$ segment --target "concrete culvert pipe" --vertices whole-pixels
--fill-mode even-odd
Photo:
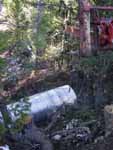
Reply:
[[[24,110],[24,105],[25,107],[26,103],[27,102],[21,101],[14,103],[8,105],[7,107],[10,113],[11,113],[11,117],[13,121],[17,120],[20,116],[20,114],[16,115],[18,114],[15,115],[15,111],[17,111],[17,108],[20,113],[22,112],[22,111],[26,113],[32,117],[35,117],[35,121],[36,119],[38,122],[46,120],[49,115],[50,114],[58,108],[62,106],[63,104],[70,105],[77,105],[77,97],[73,89],[68,85],[66,85],[53,89],[37,94],[33,95],[29,97],[28,96],[28,101],[30,105],[30,109],[28,110]]]

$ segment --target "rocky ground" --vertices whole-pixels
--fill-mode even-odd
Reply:
[[[99,116],[93,109],[82,110],[78,110],[72,106],[64,106],[59,110],[58,110],[49,123],[47,121],[47,124],[40,128],[34,127],[34,124],[32,127],[25,129],[26,133],[22,133],[20,137],[15,137],[20,140],[16,141],[13,138],[13,140],[9,142],[11,149],[12,150],[16,148],[16,150],[24,149],[25,150],[76,150],[96,150],[94,149],[101,150],[111,150],[112,148],[113,137],[112,132],[108,134],[105,133],[105,129],[102,112],[101,111]]]

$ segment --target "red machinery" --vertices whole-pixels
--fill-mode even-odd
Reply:
[[[112,47],[113,49],[113,19],[112,15],[111,18],[99,17],[99,11],[113,11],[113,7],[111,6],[90,6],[92,5],[88,6],[88,4],[85,8],[84,6],[84,11],[86,12],[90,12],[91,16],[93,16],[92,20],[93,20],[93,23],[91,24],[93,29],[94,34],[96,34],[96,37],[94,36],[93,38],[97,38],[93,40],[98,42],[96,42],[97,43],[99,44],[97,46],[101,48],[102,46],[102,48],[106,46],[109,48],[109,47],[111,48]],[[93,44],[95,45],[95,42]],[[93,12],[93,15],[92,14]]]
[[[99,45],[101,46],[112,45],[113,43],[113,20],[108,19],[110,20],[103,19],[105,20],[100,20],[98,27],[98,31],[99,41]]]
[[[109,6],[92,6],[89,2],[89,0],[79,0],[79,28],[70,25],[66,25],[65,28],[65,32],[69,34],[73,37],[81,39],[80,40],[80,54],[84,56],[90,56],[93,52],[97,52],[99,50],[108,50],[113,49],[113,17],[109,18],[100,17],[99,14],[100,11],[113,11],[113,7]]]
[[[99,50],[108,50],[113,49],[113,18],[111,15],[112,18],[103,18],[99,16],[100,10],[102,13],[102,11],[106,12],[104,11],[110,12],[108,11],[113,11],[113,7],[111,6],[94,6],[89,3],[89,0],[79,0],[79,13],[80,37],[80,54],[84,56],[90,56],[93,52],[95,53]]]

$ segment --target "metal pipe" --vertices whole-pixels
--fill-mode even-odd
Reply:
[[[113,7],[111,6],[91,6],[90,9],[105,10],[107,11],[110,10],[108,11],[113,11]]]

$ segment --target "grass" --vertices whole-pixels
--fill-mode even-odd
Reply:
[[[12,41],[12,33],[9,31],[0,31],[0,53],[5,52],[3,51],[7,50],[10,45]]]

